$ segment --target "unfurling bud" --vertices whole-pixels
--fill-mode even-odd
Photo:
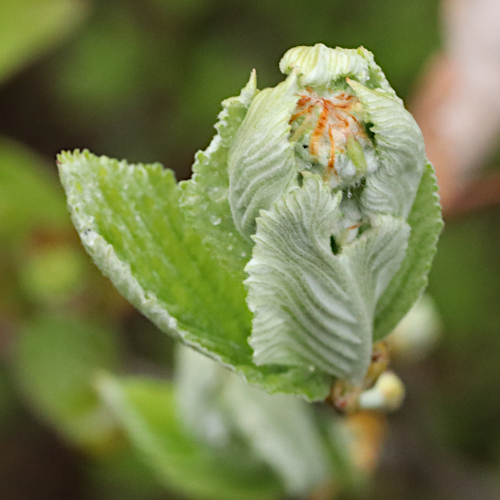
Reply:
[[[254,363],[302,366],[359,383],[367,371],[372,350],[374,318],[378,302],[404,261],[410,234],[408,220],[425,167],[423,139],[419,128],[389,85],[383,73],[366,49],[331,49],[319,44],[313,47],[298,47],[287,51],[279,67],[289,77],[275,88],[263,90],[254,98],[230,148],[228,158],[229,190],[228,197],[235,226],[244,238],[255,242],[251,261],[246,265],[249,309],[254,313],[253,331],[249,341],[254,350]]]

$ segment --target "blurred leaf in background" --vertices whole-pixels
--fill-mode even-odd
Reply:
[[[2,0],[1,5],[0,28],[0,83],[5,80],[34,58],[67,36],[83,19],[88,7],[88,2],[81,0]]]
[[[53,231],[66,231],[70,230],[66,207],[61,191],[57,185],[55,176],[49,174],[45,161],[29,150],[26,146],[5,138],[0,137],[0,234],[2,245],[6,246],[8,242],[17,243],[26,238],[30,231],[42,227],[49,228]]]
[[[203,498],[233,500],[244,500],[278,498],[282,495],[280,484],[269,469],[246,454],[214,449],[194,439],[179,420],[176,410],[173,388],[168,382],[143,379],[121,381],[109,379],[101,385],[104,396],[114,411],[116,418],[120,420],[132,442],[142,454],[166,485],[172,485],[194,498]]]
[[[223,499],[232,500],[242,499],[301,498],[313,491],[322,489],[331,493],[363,484],[369,472],[353,465],[354,457],[349,452],[348,445],[353,439],[352,433],[345,427],[342,419],[330,412],[325,412],[295,397],[284,395],[271,396],[248,384],[240,377],[191,349],[179,346],[174,383],[143,377],[103,377],[99,383],[100,393],[114,413],[129,438],[162,481],[193,498]]]
[[[69,441],[91,451],[97,452],[112,445],[116,429],[116,425],[110,413],[102,406],[93,384],[101,371],[116,371],[119,367],[119,350],[115,333],[109,328],[103,328],[87,322],[69,317],[41,316],[30,321],[19,335],[16,360],[16,377],[26,401],[41,415],[68,437]]]

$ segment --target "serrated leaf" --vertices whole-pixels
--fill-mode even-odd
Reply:
[[[256,367],[252,360],[252,352],[247,342],[251,327],[251,317],[245,302],[245,290],[239,278],[226,269],[203,243],[200,237],[187,223],[179,206],[180,193],[172,173],[159,165],[131,165],[104,157],[97,157],[87,152],[62,153],[59,158],[61,180],[65,188],[73,220],[85,247],[103,273],[110,278],[120,292],[160,329],[241,373],[248,381],[259,385],[269,392],[283,392],[297,394],[312,400],[324,399],[328,393],[330,382],[327,376],[299,368],[275,367]]]
[[[229,150],[234,140],[237,131],[246,115],[249,106],[258,91],[256,87],[256,75],[253,71],[249,81],[239,96],[228,99],[222,102],[223,109],[215,126],[218,132],[207,149],[196,154],[192,178],[179,184],[182,190],[181,205],[189,222],[200,234],[205,245],[212,249],[214,253],[231,271],[240,275],[243,281],[243,269],[251,254],[251,243],[241,236],[234,223],[228,199],[229,181],[227,163]]]
[[[254,315],[252,334],[250,343],[254,349],[254,359],[257,364],[272,363],[312,367],[338,377],[358,382],[364,377],[371,358],[373,318],[376,300],[385,288],[403,259],[408,235],[408,228],[404,221],[388,216],[378,218],[372,228],[352,243],[345,246],[341,255],[334,255],[331,246],[331,239],[339,213],[340,196],[332,197],[329,190],[318,176],[307,175],[301,188],[293,190],[258,219],[253,256],[246,268],[249,278],[245,281],[249,289],[248,304]]]
[[[183,424],[177,412],[173,387],[169,383],[142,379],[132,379],[124,380],[105,378],[100,383],[101,394],[125,429],[128,437],[165,484],[196,498],[220,500],[260,500],[278,498],[282,495],[282,489],[279,481],[267,466],[247,455],[241,454],[241,449],[233,450],[222,447],[215,449],[196,439]]]
[[[437,186],[434,170],[431,164],[427,162],[420,184],[408,221],[411,228],[411,232],[405,257],[400,268],[381,297],[377,305],[374,334],[374,341],[380,340],[391,332],[425,290],[428,282],[428,276],[434,256],[437,250],[437,242],[443,226]]]
[[[229,202],[236,227],[240,233],[250,241],[250,236],[255,233],[256,219],[260,210],[267,209],[296,183],[297,173],[293,145],[289,140],[289,136],[291,128],[289,122],[298,100],[297,76],[292,73],[286,80],[274,88],[261,91],[255,98],[241,126],[238,130],[228,158],[229,188]]]
[[[112,331],[84,321],[62,316],[42,316],[30,321],[20,333],[15,362],[15,371],[16,381],[28,403],[41,417],[47,420],[69,441],[92,451],[106,448],[115,436],[115,424],[111,415],[101,403],[94,387],[95,378],[103,370],[116,370],[119,364],[117,339]]]
[[[17,70],[65,36],[72,32],[79,21],[83,19],[88,7],[86,2],[78,0],[2,0],[2,14],[0,18],[0,81],[7,78]]]
[[[220,267],[203,247],[197,234],[187,227],[178,205],[179,194],[173,174],[159,165],[131,165],[104,157],[99,158],[85,152],[61,155],[61,179],[66,189],[74,223],[85,246],[103,272],[111,278],[119,290],[137,307],[164,330],[180,337],[183,329],[197,333],[202,332],[206,347],[216,343],[223,352],[231,342],[243,345],[249,328],[249,316],[244,305],[244,287]]]
[[[371,332],[366,312],[344,268],[332,252],[330,241],[339,213],[340,196],[331,197],[329,190],[317,176],[306,179],[302,188],[293,190],[267,212],[262,212],[258,220],[253,255],[247,267],[248,304],[254,315],[252,335],[249,341],[254,350],[254,359],[257,364],[267,364],[272,363],[313,367],[342,378],[357,378],[363,375],[366,369],[371,349]]]

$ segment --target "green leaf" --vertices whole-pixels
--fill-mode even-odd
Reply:
[[[0,22],[0,82],[6,79],[27,63],[73,31],[78,22],[82,20],[88,8],[88,3],[80,0],[2,0]]]
[[[283,82],[274,88],[261,91],[254,100],[235,138],[234,143],[229,153],[227,168],[229,173],[229,202],[236,227],[241,234],[250,240],[250,236],[255,233],[256,224],[255,220],[261,210],[270,208],[271,204],[278,199],[297,183],[297,172],[293,144],[288,140],[291,129],[289,122],[298,101],[297,74],[293,73]]]
[[[229,419],[229,416],[224,404],[226,392],[227,379],[234,378],[241,379],[237,375],[225,369],[219,364],[192,349],[179,345],[176,352],[175,375],[176,398],[181,418],[184,423],[196,437],[213,446],[220,446],[227,443],[234,438],[235,430]],[[245,386],[250,386],[242,381]]]
[[[70,228],[62,194],[56,183],[56,178],[51,179],[43,162],[26,147],[8,139],[0,137],[0,235],[2,239],[12,239],[24,237],[29,230],[36,227],[45,226],[53,228],[68,229]]]
[[[196,233],[186,225],[178,204],[179,194],[173,174],[159,165],[131,165],[104,157],[96,157],[87,152],[63,153],[59,158],[62,183],[66,190],[74,223],[85,247],[106,276],[110,277],[120,292],[163,330],[188,342],[202,343],[206,350],[232,354],[232,344],[237,344],[236,350],[243,349],[249,326],[249,314],[245,306],[243,285],[224,270],[204,247]]]
[[[333,253],[330,242],[339,214],[340,196],[332,197],[329,190],[318,176],[307,176],[302,188],[293,190],[268,211],[262,212],[257,222],[257,231],[252,259],[247,266],[248,305],[254,314],[252,333],[250,343],[254,350],[254,359],[257,364],[273,363],[317,368],[333,375],[346,378],[363,376],[367,368],[371,350],[371,332],[368,318],[345,269]]]
[[[256,74],[253,72],[248,83],[243,89],[240,96],[227,99],[222,103],[223,109],[215,126],[218,132],[207,149],[197,153],[193,169],[193,175],[190,180],[178,183],[182,190],[181,205],[189,224],[196,229],[201,236],[203,241],[226,266],[243,279],[243,269],[251,254],[251,244],[241,236],[234,223],[228,199],[229,179],[227,165],[229,149],[233,143],[236,133],[247,113],[248,108],[257,92],[256,83]]]
[[[184,425],[177,412],[174,389],[169,383],[142,379],[132,379],[124,380],[105,378],[100,383],[101,393],[121,423],[128,437],[165,484],[193,497],[218,500],[262,500],[282,497],[282,489],[279,481],[267,466],[248,455],[241,453],[241,449],[233,449],[222,446],[218,449],[210,446],[195,438]]]
[[[376,303],[399,268],[405,256],[411,227],[403,220],[387,215],[375,217],[372,221],[372,227],[350,243],[344,246],[339,258],[352,277],[354,282],[359,288],[359,292],[362,297],[371,317],[373,317]]]
[[[314,488],[332,478],[332,472],[327,449],[313,407],[296,397],[280,394],[270,395],[246,383],[239,377],[223,369],[220,365],[190,349],[182,348],[178,351],[176,370],[176,394],[183,422],[202,440],[216,447],[242,437],[251,449],[277,472],[290,495],[306,495]]]
[[[381,86],[385,89],[391,89],[380,68],[374,61],[373,54],[361,47],[357,49],[330,48],[320,43],[312,47],[306,46],[299,46],[288,50],[280,61],[280,71],[285,74],[290,74],[294,68],[298,68],[299,82],[302,87],[312,86],[327,87],[338,84],[347,77],[352,77],[364,84]]]
[[[347,81],[356,94],[363,106],[368,121],[372,123],[371,130],[374,135],[377,157],[380,164],[377,171],[366,177],[366,185],[361,196],[361,205],[367,213],[387,213],[406,219],[413,205],[425,163],[425,150],[422,134],[417,124],[412,116],[404,107],[401,100],[391,92],[381,89],[372,90],[355,81]]]
[[[249,275],[246,283],[249,289],[248,304],[254,315],[252,334],[250,343],[254,349],[254,359],[257,364],[273,363],[308,367],[321,370],[334,376],[359,382],[363,379],[371,359],[373,322],[376,300],[385,289],[404,257],[409,230],[405,222],[389,216],[382,216],[374,220],[373,227],[353,242],[344,246],[341,254],[335,256],[331,247],[331,238],[340,214],[340,195],[333,197],[318,175],[305,175],[303,186],[292,191],[258,218],[253,256],[246,269]]]
[[[252,352],[247,342],[251,327],[251,317],[245,302],[245,292],[242,280],[220,264],[218,259],[188,224],[179,205],[180,190],[176,185],[172,172],[164,169],[159,165],[133,165],[79,151],[72,153],[62,153],[59,158],[61,180],[65,188],[73,220],[85,247],[103,273],[110,278],[118,290],[159,328],[239,372],[250,382],[261,386],[271,393],[280,391],[300,395],[312,400],[325,399],[329,389],[328,377],[299,368],[275,367],[256,367],[252,360]]]
[[[107,409],[103,407],[94,387],[95,379],[101,370],[116,370],[118,366],[118,346],[112,331],[93,324],[67,317],[41,316],[29,322],[20,333],[15,362],[15,373],[18,384],[27,400],[37,413],[48,421],[71,442],[90,450],[98,450],[106,447],[115,438],[115,422]]]
[[[428,284],[428,276],[434,256],[437,250],[437,242],[443,226],[437,186],[434,170],[431,164],[427,162],[424,172],[408,221],[411,231],[405,258],[401,266],[377,304],[374,334],[374,341],[378,341],[390,333],[422,294]]]
[[[235,377],[230,377],[224,394],[227,401],[226,412],[230,418],[235,419],[235,425],[247,440],[250,445],[276,472],[281,478],[289,495],[305,496],[317,487],[329,482],[335,474],[329,459],[327,446],[324,442],[314,415],[314,408],[295,397],[281,394],[269,395]]]

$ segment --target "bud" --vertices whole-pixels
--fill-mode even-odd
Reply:
[[[409,361],[421,361],[429,353],[439,340],[441,332],[441,320],[435,304],[430,296],[424,295],[413,307],[398,325],[396,329],[391,333],[387,339],[390,349],[394,356]]]
[[[380,376],[374,386],[374,387],[361,393],[358,400],[359,409],[366,410],[393,411],[400,408],[405,396],[405,388],[403,383],[399,377],[392,372],[387,371]]]
[[[332,387],[329,395],[325,401],[333,406],[340,413],[352,414],[364,408],[360,404],[360,398],[375,386],[382,375],[386,374],[389,361],[389,352],[385,342],[379,342],[374,344],[371,358],[371,362],[362,382],[356,385],[344,380],[337,381]]]
[[[269,209],[272,203],[292,187],[301,185],[301,172],[307,171],[318,175],[334,192],[344,192],[344,218],[351,224],[345,227],[355,230],[373,214],[384,213],[407,217],[413,203],[425,163],[423,140],[420,130],[388,83],[381,69],[375,64],[372,54],[363,48],[355,49],[330,49],[320,43],[312,47],[297,47],[288,51],[280,62],[281,71],[290,76],[274,89],[265,89],[255,98],[231,148],[228,163],[230,183],[229,199],[236,226],[247,237],[255,232],[256,217],[261,209]],[[359,199],[359,213],[347,202],[354,192]]]
[[[319,44],[312,47],[297,47],[287,51],[279,66],[288,78],[274,88],[264,90],[257,94],[236,134],[228,155],[229,202],[235,226],[242,236],[255,243],[250,262],[246,265],[249,309],[254,313],[253,330],[250,340],[256,364],[276,364],[310,367],[359,385],[367,372],[372,350],[374,316],[378,301],[403,262],[410,234],[407,219],[413,205],[425,165],[423,140],[419,128],[389,85],[381,69],[375,64],[372,54],[364,49],[331,49]]]

